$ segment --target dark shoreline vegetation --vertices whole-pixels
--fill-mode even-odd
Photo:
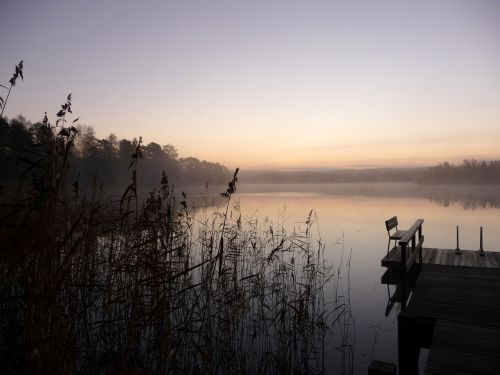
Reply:
[[[319,170],[299,170],[281,171],[277,170],[247,171],[240,172],[246,183],[292,184],[311,183],[412,183],[422,185],[496,185],[500,184],[500,161],[496,160],[491,161],[468,159],[457,165],[444,162],[432,167]],[[71,167],[68,173],[68,179],[79,182],[81,188],[99,187],[107,191],[119,190],[130,180],[124,172],[130,164],[130,156],[138,145],[138,140],[119,139],[114,133],[103,139],[98,139],[92,126],[78,125],[74,140],[74,148],[68,157]],[[171,144],[161,146],[157,143],[151,142],[141,147],[143,163],[140,171],[141,183],[146,190],[151,189],[157,184],[159,170],[168,171],[169,180],[177,186],[184,188],[191,186],[212,186],[223,185],[231,176],[231,170],[217,162],[210,162],[192,157],[179,158],[177,149]],[[21,116],[13,119],[0,118],[0,170],[2,174],[2,188],[18,182],[28,168],[30,172],[37,172],[32,166],[38,162],[38,156],[34,150],[44,139],[38,130],[43,126],[42,122],[31,123]]]
[[[111,190],[122,187],[129,182],[130,177],[125,172],[130,164],[130,157],[135,151],[139,143],[138,139],[129,140],[125,139],[119,140],[113,133],[104,139],[97,139],[93,127],[82,125],[75,125],[72,151],[68,156],[68,162],[71,167],[67,175],[68,180],[78,181],[82,188],[87,188],[96,185],[105,190]],[[162,146],[156,143],[152,142],[140,147],[142,163],[140,174],[142,187],[154,187],[157,183],[159,174],[163,170],[168,171],[169,179],[180,186],[194,185],[198,186],[211,185],[224,185],[231,175],[228,168],[218,163],[214,163],[191,157],[179,158],[177,149],[170,144]],[[38,168],[29,168],[38,164],[40,156],[37,151],[41,144],[47,143],[46,135],[41,130],[44,126],[43,122],[31,123],[21,116],[10,120],[0,118],[0,168],[2,175],[2,185],[8,185],[19,182],[20,178],[26,175],[27,168],[30,173],[38,173]]]
[[[78,127],[69,121],[72,103],[70,94],[58,115],[55,127],[46,116],[42,122],[29,127],[21,121],[2,121],[2,156],[6,156],[9,181],[0,198],[0,270],[2,282],[0,288],[0,370],[4,373],[81,373],[111,372],[202,374],[231,373],[325,373],[325,348],[332,340],[337,344],[339,360],[336,364],[342,373],[353,373],[353,321],[350,309],[349,294],[339,282],[341,269],[349,266],[350,258],[334,268],[324,257],[325,246],[317,234],[315,214],[311,211],[303,223],[291,232],[265,218],[245,217],[234,198],[239,170],[229,175],[230,181],[221,198],[226,201],[219,212],[207,204],[193,212],[185,194],[178,200],[166,174],[156,165],[159,184],[143,201],[137,194],[149,150],[140,141],[127,143],[128,163],[120,159],[123,188],[120,200],[112,200],[103,195],[106,188],[95,183],[89,193],[81,194],[80,188],[90,176],[76,168],[84,168],[72,152],[79,136]],[[105,150],[108,144],[100,141],[98,150]],[[215,168],[225,176],[228,170]],[[327,300],[326,289],[332,298]],[[188,168],[184,173],[195,173]]]
[[[500,160],[488,161],[484,160],[466,159],[461,164],[457,165],[448,162],[444,162],[432,167],[392,168],[350,169],[326,170],[301,170],[279,171],[270,170],[264,171],[245,171],[245,180],[254,183],[292,184],[307,183],[381,183],[385,182],[400,183],[413,183],[423,185],[460,184],[467,185],[500,185]]]

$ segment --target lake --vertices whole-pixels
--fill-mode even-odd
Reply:
[[[379,283],[385,269],[380,266],[380,259],[386,254],[388,239],[384,221],[393,216],[398,216],[401,230],[412,225],[417,218],[423,218],[424,247],[456,248],[456,226],[460,226],[460,248],[477,250],[479,246],[479,228],[483,225],[485,250],[500,250],[500,189],[496,186],[422,186],[406,184],[343,184],[293,185],[247,184],[241,183],[235,196],[239,201],[243,217],[257,216],[263,218],[267,217],[275,224],[282,224],[290,230],[304,222],[311,209],[315,210],[318,219],[317,223],[321,237],[326,246],[325,252],[335,268],[341,267],[340,274],[343,292],[350,297],[353,325],[348,327],[350,331],[349,343],[355,349],[348,353],[338,348],[339,342],[334,342],[327,346],[328,368],[334,371],[349,373],[352,366],[354,374],[365,374],[372,359],[397,363],[397,305],[386,318],[385,313],[388,300],[388,287]],[[346,355],[350,356],[347,361],[353,362],[339,371],[339,360]],[[347,264],[350,255],[351,259],[349,268]]]

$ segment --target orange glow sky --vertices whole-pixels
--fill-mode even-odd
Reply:
[[[6,113],[10,117],[22,114],[31,120],[40,120],[46,110],[53,118],[68,92],[73,92],[73,107],[81,122],[95,127],[98,136],[105,137],[112,131],[121,138],[143,137],[146,142],[171,143],[179,149],[180,155],[221,162],[231,168],[321,168],[431,165],[444,160],[457,162],[465,158],[500,158],[500,0],[347,1],[237,1],[233,0],[195,1],[28,1],[4,0],[0,13],[0,80],[8,81],[15,65],[22,58],[25,63],[25,80],[14,89]]]

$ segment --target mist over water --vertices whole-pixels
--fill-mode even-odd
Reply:
[[[350,196],[380,198],[417,198],[431,201],[441,206],[448,206],[459,205],[466,209],[495,208],[500,208],[500,190],[498,185],[431,185],[408,183],[377,182],[379,183],[327,183],[303,184],[299,183],[269,184],[242,183],[239,189],[240,194],[246,193],[257,194],[269,194],[280,195],[294,193],[303,193],[309,195],[324,196]]]

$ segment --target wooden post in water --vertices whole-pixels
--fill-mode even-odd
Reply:
[[[457,244],[455,252],[456,255],[460,255],[461,254],[459,246],[459,226],[457,226],[456,229],[456,240]]]
[[[406,261],[407,255],[406,251],[407,245],[406,243],[403,243],[403,245],[400,241],[401,258],[401,262],[402,276],[405,277],[406,275]]]
[[[483,228],[481,225],[480,230],[480,243],[479,254],[480,256],[484,256],[485,254],[483,248]]]
[[[417,320],[415,316],[409,315],[402,311],[398,316],[398,351],[399,373],[409,375],[418,375],[418,368],[419,348],[418,343]]]
[[[407,252],[406,254],[407,244],[405,243],[401,243],[400,241],[401,253],[401,276],[400,274],[401,280],[400,286],[401,290],[401,305],[402,311],[405,311],[406,309],[407,287],[406,283],[407,271],[406,264]]]
[[[422,226],[419,226],[418,231],[418,242],[420,246],[419,247],[419,263],[422,263],[423,259],[422,258],[422,247],[423,247],[421,242],[422,240]]]

